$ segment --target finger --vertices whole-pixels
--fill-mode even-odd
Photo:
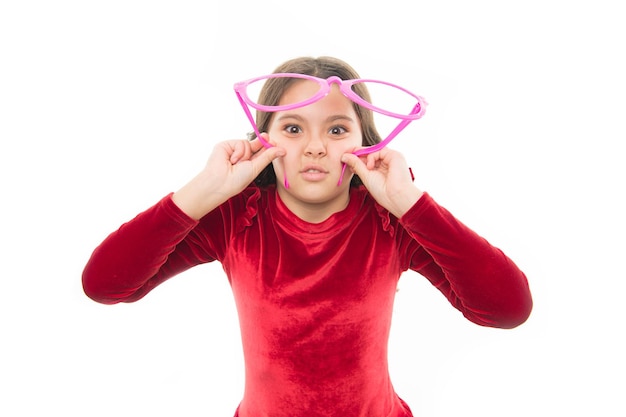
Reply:
[[[380,158],[380,156],[378,152],[373,152],[375,153],[371,153],[366,156],[366,165],[369,170],[371,170],[375,168],[377,163]]]
[[[246,148],[249,148],[249,144],[248,147],[244,142],[246,141],[235,141],[231,143],[231,147],[232,151],[229,159],[231,164],[235,164],[245,157],[246,152]]]
[[[263,149],[265,146],[261,140],[258,139],[260,138],[256,138],[250,141],[250,145],[252,153],[255,153]]]
[[[274,160],[285,155],[286,151],[282,148],[274,146],[270,148],[262,149],[254,155],[252,159],[255,175],[257,175],[267,166]]]
[[[363,180],[368,172],[368,168],[359,157],[351,153],[347,153],[342,156],[341,161],[347,165],[352,171],[354,173],[358,176]]]
[[[271,141],[268,133],[264,132],[263,134],[262,132],[259,138],[257,138],[262,145],[263,146],[267,148],[269,148],[273,146],[275,146],[275,144],[271,143]]]
[[[262,133],[261,138],[257,137],[249,141],[250,148],[251,152],[253,155],[262,150],[265,148],[271,148],[272,146],[269,142],[269,137],[267,133]]]

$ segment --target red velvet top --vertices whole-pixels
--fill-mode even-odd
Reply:
[[[346,416],[407,417],[411,413],[394,392],[388,373],[387,346],[396,286],[401,273],[410,268],[425,276],[470,320],[481,325],[508,328],[522,324],[530,313],[532,302],[526,278],[511,260],[456,219],[426,193],[400,221],[377,204],[363,187],[352,188],[348,207],[320,224],[308,223],[291,214],[272,187],[262,189],[251,187],[207,215],[198,222],[184,214],[168,196],[107,237],[94,252],[84,271],[83,284],[86,294],[100,303],[132,302],[139,299],[165,280],[195,265],[216,260],[221,262],[231,285],[239,316],[245,362],[245,393],[239,408],[240,417],[287,417]]]

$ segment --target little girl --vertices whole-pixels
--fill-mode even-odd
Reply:
[[[216,145],[204,169],[177,192],[168,195],[108,236],[94,251],[83,272],[83,286],[87,295],[99,303],[136,302],[162,282],[196,265],[217,260],[221,263],[232,288],[240,322],[245,364],[245,392],[235,415],[242,417],[366,417],[411,417],[410,408],[395,393],[388,372],[387,348],[394,297],[400,275],[409,268],[423,275],[469,320],[483,326],[512,328],[523,323],[531,313],[532,301],[526,277],[509,258],[463,224],[414,185],[403,155],[386,147],[372,152],[359,152],[380,141],[370,110],[339,90],[340,81],[360,78],[348,64],[330,57],[293,59],[276,68],[275,74],[303,74],[325,80],[334,77],[327,95],[300,107],[282,105],[305,102],[321,88],[312,78],[267,81],[257,103],[288,110],[258,111],[253,140],[229,140]],[[368,101],[368,92],[359,84],[352,90]]]

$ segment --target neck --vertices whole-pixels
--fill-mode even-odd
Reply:
[[[344,210],[348,205],[350,200],[350,196],[349,192],[340,194],[332,200],[321,202],[311,202],[300,200],[295,198],[279,186],[277,192],[278,196],[288,209],[297,217],[306,222],[315,224],[320,223],[326,220],[334,214]]]

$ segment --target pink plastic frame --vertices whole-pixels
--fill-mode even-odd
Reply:
[[[268,148],[273,146],[262,137],[255,122],[254,118],[248,106],[264,112],[275,112],[289,110],[306,106],[320,100],[329,94],[333,83],[337,84],[342,94],[355,103],[373,111],[394,118],[401,119],[399,123],[385,139],[378,143],[355,151],[354,154],[358,156],[375,152],[383,148],[401,132],[409,123],[422,117],[425,112],[427,103],[423,98],[397,85],[383,81],[368,79],[359,79],[343,80],[336,76],[332,76],[327,79],[320,78],[308,75],[295,73],[276,73],[262,76],[239,82],[233,86],[238,99],[257,136],[263,145]],[[247,86],[254,82],[281,77],[298,78],[315,82],[319,85],[320,89],[314,96],[302,102],[285,105],[268,106],[257,103],[247,95]],[[386,85],[400,90],[416,99],[416,104],[408,114],[395,113],[378,107],[358,96],[351,88],[356,83],[376,83]],[[339,184],[346,168],[344,164]],[[284,183],[288,187],[287,178]]]

